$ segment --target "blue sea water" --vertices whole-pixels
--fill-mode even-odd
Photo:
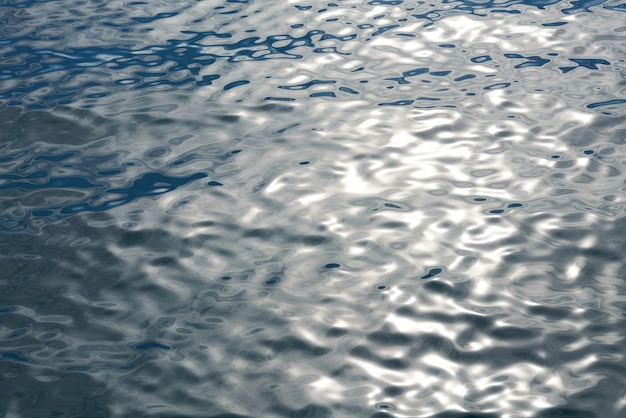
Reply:
[[[626,417],[626,4],[621,0],[377,0],[310,1],[210,0],[194,1],[0,0],[0,415],[4,417],[276,417],[591,418]]]

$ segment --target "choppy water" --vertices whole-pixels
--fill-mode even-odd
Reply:
[[[3,0],[0,5],[0,411],[3,417],[544,417],[626,417],[626,227],[624,185],[626,178],[626,2],[597,0],[421,1],[191,1]]]

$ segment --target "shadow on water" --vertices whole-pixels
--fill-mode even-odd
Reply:
[[[280,267],[282,261],[278,247],[313,248],[333,241],[328,235],[298,227],[284,228],[244,228],[236,224],[210,220],[189,222],[188,227],[133,229],[131,224],[120,228],[117,218],[105,212],[86,212],[58,219],[42,228],[43,232],[3,234],[0,245],[6,255],[0,261],[2,283],[0,302],[3,328],[1,361],[7,402],[3,403],[4,415],[46,416],[57,413],[61,416],[257,416],[229,412],[234,407],[222,406],[219,400],[237,401],[280,416],[330,416],[328,408],[312,405],[293,408],[272,395],[269,387],[256,394],[239,389],[249,382],[252,390],[261,382],[287,383],[291,378],[276,365],[301,356],[314,358],[326,355],[330,348],[315,345],[289,332],[289,321],[270,300],[281,282],[288,279]],[[248,251],[275,255],[265,262],[237,261],[242,250],[238,246],[247,243]],[[142,225],[147,220],[140,213],[133,216]],[[229,271],[220,271],[219,265],[230,265]]]
[[[184,416],[209,416],[195,411],[220,411],[220,406],[200,393],[194,395],[186,394],[183,389],[202,383],[206,391],[217,392],[227,390],[226,367],[208,367],[201,373],[185,364],[190,361],[210,361],[203,350],[219,348],[233,350],[238,356],[254,363],[262,360],[243,347],[239,348],[226,332],[227,319],[251,322],[267,328],[282,328],[286,321],[273,317],[272,312],[255,307],[245,295],[220,296],[220,286],[196,277],[184,278],[185,271],[177,265],[177,253],[154,258],[149,264],[165,273],[169,270],[179,277],[178,286],[187,287],[182,294],[150,277],[138,264],[132,265],[101,246],[104,233],[107,242],[126,248],[141,246],[146,251],[180,247],[183,252],[193,250],[163,230],[134,234],[115,228],[93,228],[74,218],[46,231],[50,235],[4,236],[2,246],[11,245],[13,257],[3,257],[0,268],[3,277],[0,301],[3,327],[1,360],[3,393],[2,416],[181,416],[179,412],[158,412],[158,404],[150,406],[151,393],[185,407],[190,412]],[[134,388],[123,410],[111,410],[111,391],[121,384]],[[188,351],[202,341],[208,345]],[[125,396],[114,391],[118,403]],[[284,351],[290,344],[273,348]],[[139,392],[144,394],[138,404],[136,397]],[[194,294],[187,301],[186,292]]]
[[[75,365],[97,353],[100,339],[109,337],[113,341],[120,341],[120,333],[113,330],[100,329],[94,324],[90,323],[89,312],[69,294],[61,293],[67,288],[58,286],[58,262],[71,252],[53,248],[40,241],[51,237],[3,235],[1,239],[4,256],[0,262],[1,279],[0,292],[0,314],[2,326],[2,347],[0,355],[0,371],[3,398],[0,402],[0,414],[5,417],[40,416],[55,416],[64,417],[83,416],[106,417],[111,416],[110,406],[111,402],[110,392],[105,381],[85,368]]]
[[[0,402],[0,413],[4,417],[40,416],[71,417],[80,416],[107,417],[112,416],[109,407],[111,400],[103,383],[83,373],[77,372],[63,372],[22,363],[20,358],[11,359],[5,352],[0,367],[1,384],[3,388],[4,400]]]

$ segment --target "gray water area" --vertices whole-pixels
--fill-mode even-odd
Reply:
[[[625,215],[626,109],[626,2],[596,0],[438,1],[172,1],[3,0],[0,4],[0,417],[282,417],[593,418],[626,417],[626,219]]]

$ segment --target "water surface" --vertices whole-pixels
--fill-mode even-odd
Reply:
[[[626,343],[624,175],[626,124],[626,4],[606,0],[450,1],[143,1],[7,0],[0,5],[0,383],[0,415],[8,417],[538,417],[625,417]]]

